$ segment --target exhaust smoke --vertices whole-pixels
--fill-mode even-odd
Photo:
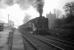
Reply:
[[[42,17],[43,12],[44,0],[36,0],[34,7],[36,8],[39,13],[40,17]]]

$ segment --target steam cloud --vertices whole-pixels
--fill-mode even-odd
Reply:
[[[37,10],[39,13],[41,17],[43,12],[44,1],[42,0],[37,0]]]
[[[9,5],[10,6],[14,4],[14,1],[12,0],[5,0],[5,4]]]
[[[0,0],[0,8],[2,8],[4,6],[13,6],[11,5],[17,4],[21,7],[19,8],[26,9],[30,7],[30,6],[34,6],[32,7],[36,8],[40,15],[41,16],[43,11],[44,1],[45,0]]]
[[[0,0],[0,8],[4,8],[8,6],[12,6],[14,4],[13,0]]]
[[[0,0],[0,7],[5,6],[11,6],[15,4],[17,4],[22,8],[24,9],[27,8],[33,4],[33,2],[37,1],[35,0]]]

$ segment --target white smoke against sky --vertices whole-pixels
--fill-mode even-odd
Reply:
[[[19,24],[22,24],[23,19],[26,16],[27,13],[29,15],[31,16],[31,19],[36,17],[39,16],[38,11],[37,11],[37,6],[38,6],[37,4],[39,4],[39,2],[38,1],[40,1],[40,0],[0,0],[0,13],[3,14],[1,16],[3,16],[0,19],[3,17],[5,19],[5,21],[7,21],[7,18],[9,13],[11,18],[10,19],[13,20],[15,22],[15,25],[18,25],[19,26]],[[49,13],[49,11],[53,10],[54,8],[62,9],[63,5],[67,2],[69,1],[73,1],[73,0],[44,0],[44,8],[43,8],[43,15],[45,16],[47,13]],[[41,0],[43,2],[43,0]],[[40,3],[42,3],[40,2]],[[17,21],[19,21],[17,22]]]
[[[33,2],[35,0],[31,1],[33,0],[0,0],[0,5],[3,6],[11,6],[17,3],[19,5],[21,5],[19,6],[25,8],[30,6]]]
[[[27,14],[31,16],[31,19],[37,17],[35,16],[39,16],[38,15],[37,11],[33,8],[34,7],[30,5],[32,5],[32,0],[31,1],[29,0],[1,0],[0,3],[0,11],[1,15],[0,13],[0,19],[4,20],[6,23],[8,20],[8,13],[10,17],[9,19],[13,21],[14,21],[15,25],[18,26],[22,24],[23,22],[23,20],[26,15]],[[24,5],[24,3],[25,3],[25,4]]]
[[[15,4],[17,4],[21,7],[19,8],[26,9],[30,7],[30,6],[34,6],[35,5],[36,6],[39,2],[36,0],[0,0],[0,8],[6,7],[7,6],[11,6]],[[50,9],[48,8],[49,6],[51,10],[52,9],[56,7],[60,7],[61,9],[62,5],[63,7],[66,2],[74,1],[72,0],[41,0],[43,1],[44,1],[44,9]],[[54,5],[55,3],[55,7]],[[40,1],[40,0],[39,0],[39,1]]]

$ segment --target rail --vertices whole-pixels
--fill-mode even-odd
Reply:
[[[30,42],[33,41],[31,38],[33,37],[34,40],[37,39],[39,41],[43,43],[51,45],[62,50],[67,50],[67,49],[74,49],[73,47],[73,45],[70,44],[68,44],[70,42],[67,43],[62,41],[62,40],[54,40],[55,38],[52,39],[52,38],[49,39],[49,38],[43,37],[43,36],[35,36],[35,35],[29,34],[28,33],[26,34],[27,33],[21,32],[23,34],[23,40],[25,40],[25,38],[28,38],[31,39]],[[25,34],[25,35],[24,34]],[[26,36],[26,37],[25,36]],[[25,38],[24,38],[25,37]],[[29,40],[28,41],[29,41]],[[33,42],[32,42],[33,43]],[[34,45],[34,44],[33,45]],[[70,45],[70,46],[69,46]]]

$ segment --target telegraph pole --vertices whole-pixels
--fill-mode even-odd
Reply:
[[[8,13],[8,24],[10,27],[9,19],[10,15]]]
[[[9,13],[8,15],[8,24],[9,22]]]

